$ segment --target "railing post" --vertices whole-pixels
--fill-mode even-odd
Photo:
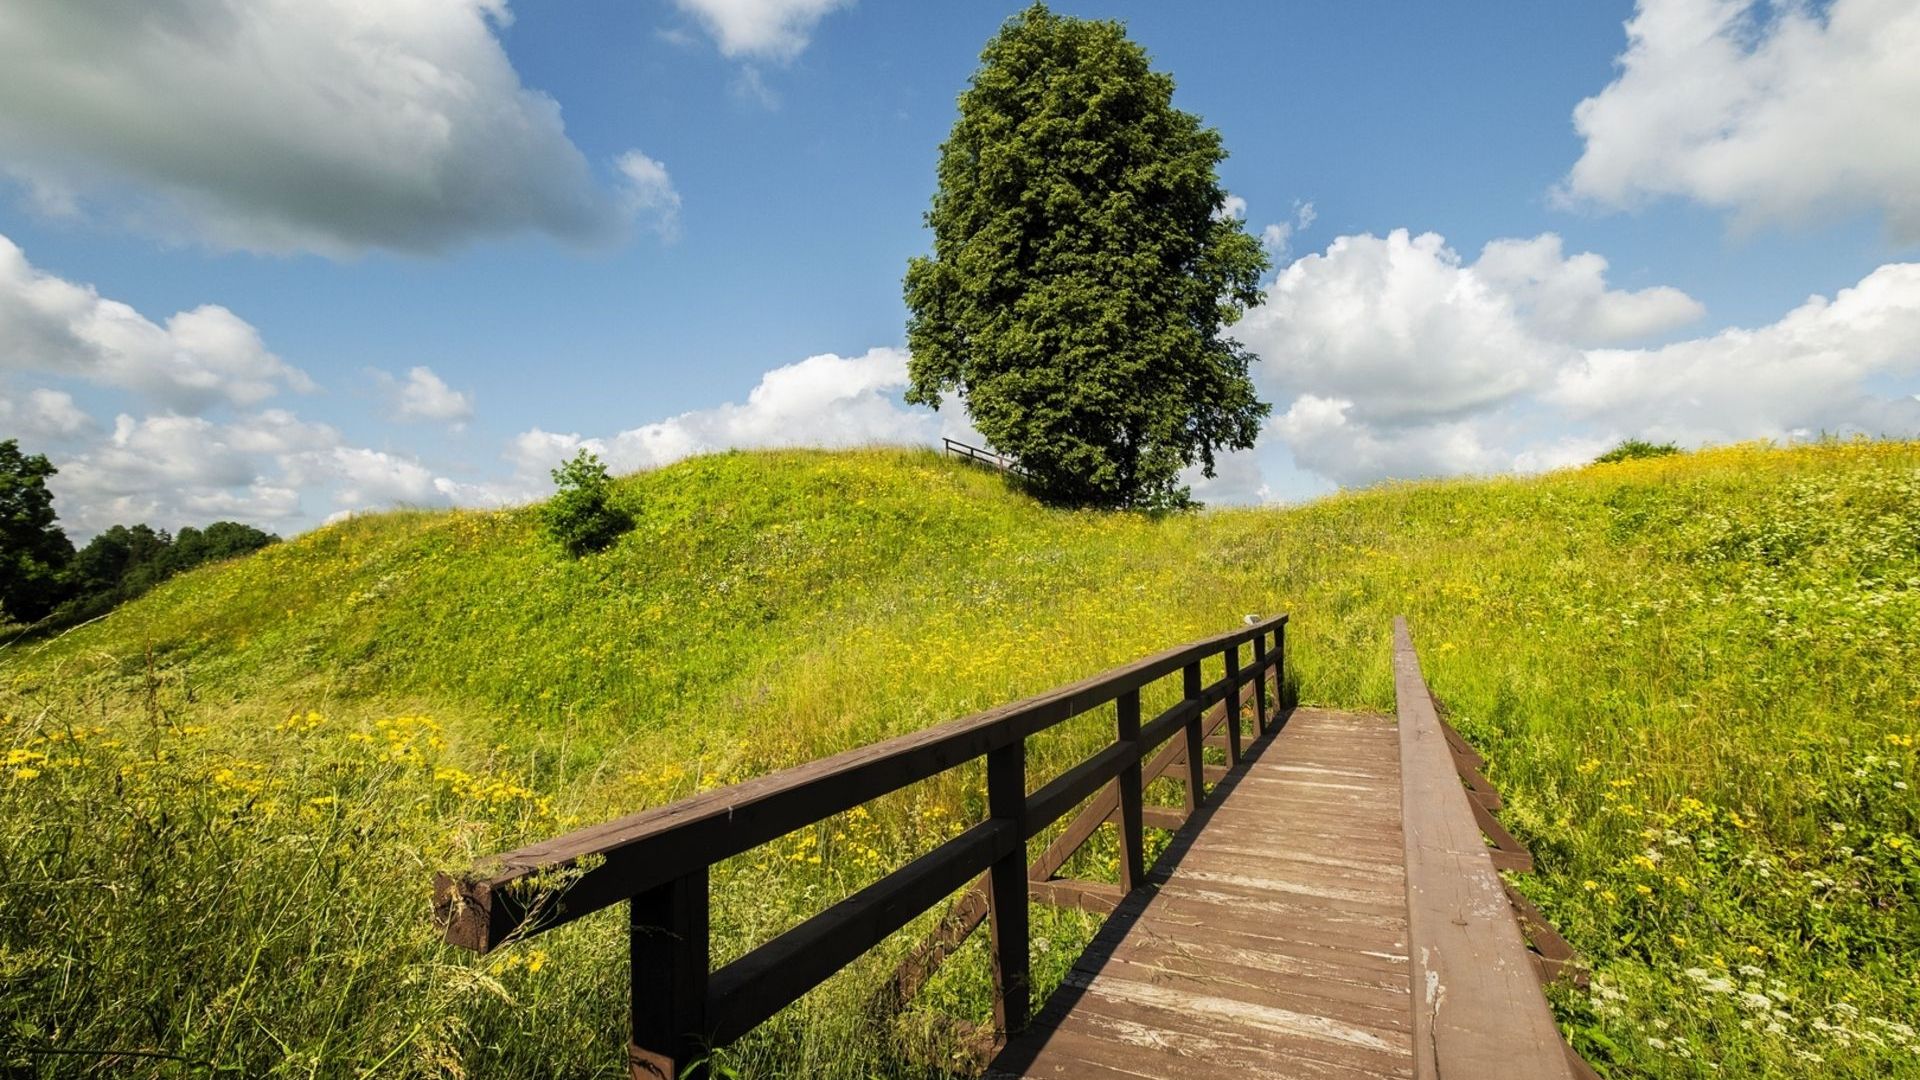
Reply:
[[[1282,622],[1277,628],[1275,648],[1276,654],[1274,676],[1276,710],[1283,711],[1286,707],[1285,665],[1286,659],[1286,623]]]
[[[1030,1004],[1028,879],[1025,840],[1021,840],[989,868],[990,920],[995,1027],[1002,1033],[1016,1032],[1026,1027]],[[1009,744],[990,751],[987,756],[987,786],[989,817],[1010,822],[1018,838],[1025,838],[1026,796],[1024,738],[1017,738]]]
[[[1267,694],[1267,658],[1266,635],[1264,631],[1254,636],[1253,643],[1256,724],[1256,734],[1262,736],[1266,733],[1268,717]]]
[[[707,1070],[688,1066],[702,1055],[709,970],[709,900],[707,867],[634,896],[629,902],[631,1007],[630,1075],[635,1080],[686,1080]]]
[[[1120,851],[1119,883],[1122,894],[1129,893],[1143,883],[1145,874],[1143,836],[1143,767],[1137,752],[1141,726],[1141,703],[1139,689],[1123,693],[1116,701],[1117,715],[1117,737],[1120,744],[1133,744],[1137,751],[1131,763],[1124,767],[1117,778],[1120,814]]]
[[[1228,742],[1229,767],[1238,765],[1242,756],[1241,733],[1240,728],[1241,692],[1239,646],[1235,644],[1227,648],[1224,654],[1226,675],[1228,683],[1228,692],[1225,702],[1225,713]]]
[[[1185,726],[1186,760],[1188,770],[1185,805],[1186,812],[1190,817],[1205,801],[1204,760],[1204,710],[1197,708]],[[1190,701],[1198,701],[1202,692],[1201,664],[1196,661],[1185,666],[1183,673],[1183,696]]]

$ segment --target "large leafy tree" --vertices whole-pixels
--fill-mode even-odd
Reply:
[[[58,525],[46,479],[57,472],[44,455],[23,455],[16,439],[0,440],[0,612],[17,621],[32,622],[46,616],[63,596],[61,573],[73,553],[72,545]]]
[[[1197,460],[1211,476],[1217,450],[1250,446],[1269,407],[1257,400],[1248,372],[1250,354],[1223,331],[1259,298],[1258,278],[1268,265],[1259,244],[1225,208],[1216,168],[1226,155],[1217,132],[1172,104],[1173,84],[1116,23],[1062,17],[1037,4],[1011,19],[985,48],[980,68],[959,100],[959,118],[940,152],[937,193],[926,219],[935,234],[933,255],[912,260],[905,283],[911,354],[909,400],[938,408],[945,393],[959,391],[975,425],[997,448],[1016,455],[1042,494],[1059,502],[1098,506],[1166,506],[1187,501],[1177,475]]]

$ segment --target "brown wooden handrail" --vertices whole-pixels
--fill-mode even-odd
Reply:
[[[1230,759],[1239,759],[1239,712],[1249,697],[1262,731],[1268,718],[1266,689],[1282,684],[1286,615],[1277,615],[1013,703],[547,840],[495,857],[463,873],[436,875],[433,910],[450,943],[484,953],[509,939],[534,935],[624,900],[630,901],[633,1077],[677,1078],[708,1049],[733,1041],[984,873],[993,945],[996,1026],[1006,1032],[1024,1027],[1029,1015],[1028,930],[1029,876],[1024,844],[1105,787],[1116,787],[1117,806],[1104,809],[1071,846],[1076,847],[1116,809],[1121,830],[1121,888],[1137,887],[1144,879],[1142,786],[1174,760],[1155,748],[1184,729],[1190,809],[1203,799],[1199,750],[1211,721],[1210,706],[1226,706]],[[708,870],[718,862],[982,756],[987,759],[988,817],[959,835],[716,971],[710,968]],[[1029,793],[1025,773],[1025,739],[1112,701],[1117,705],[1115,742]],[[1175,672],[1182,676],[1182,699],[1142,724],[1140,689]],[[1203,687],[1199,665],[1216,654],[1225,658],[1226,675]],[[1241,647],[1252,642],[1252,664],[1241,667]]]
[[[943,437],[944,448],[948,454],[1022,476],[1027,474],[1017,458],[993,450],[976,447],[948,437]]]

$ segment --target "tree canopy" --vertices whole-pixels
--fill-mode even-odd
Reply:
[[[926,219],[934,234],[933,254],[912,260],[905,280],[911,354],[908,400],[938,408],[945,394],[958,391],[977,429],[999,449],[1017,456],[1040,494],[1063,503],[1112,507],[1177,505],[1187,501],[1178,474],[1196,461],[1210,477],[1218,450],[1250,447],[1269,408],[1258,400],[1248,373],[1250,354],[1223,331],[1259,298],[1258,278],[1268,264],[1259,244],[1230,213],[1215,168],[1227,156],[1218,133],[1172,103],[1174,84],[1116,22],[1064,18],[1037,4],[1008,21],[983,52],[981,66],[959,99],[959,117],[939,156],[937,193]]]
[[[46,479],[58,472],[44,455],[24,455],[15,439],[0,440],[0,613],[24,623],[42,619],[62,597],[60,573],[74,550],[57,521]]]

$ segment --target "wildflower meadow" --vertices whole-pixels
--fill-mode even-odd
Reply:
[[[623,1076],[627,994],[623,920],[597,916],[480,958],[441,944],[430,917],[430,878],[513,846],[1000,703],[1238,623],[1245,613],[1291,611],[1288,664],[1300,701],[1390,711],[1389,621],[1407,614],[1435,693],[1481,752],[1540,868],[1518,883],[1588,959],[1590,985],[1550,991],[1563,1029],[1603,1076],[1920,1076],[1920,443],[1837,441],[1785,448],[1753,445],[1625,461],[1533,477],[1391,485],[1287,507],[1154,515],[1044,509],[996,474],[917,451],[732,453],[616,480],[609,499],[634,525],[601,552],[571,559],[545,538],[537,509],[394,513],[346,520],[234,561],[193,570],[99,621],[51,639],[14,639],[0,657],[0,1070],[18,1076]],[[985,812],[982,775],[964,767],[715,867],[714,955],[722,963],[955,834]],[[904,1014],[875,1008],[876,992],[925,919],[715,1059],[732,1076],[943,1077],[958,1067],[934,1017],[985,1011],[985,950],[963,951]],[[1045,988],[1092,931],[1087,916],[1036,909],[1035,970]],[[1091,716],[1035,741],[1029,782],[1040,784],[1107,734]],[[1112,875],[1111,844],[1083,851],[1080,875]]]

